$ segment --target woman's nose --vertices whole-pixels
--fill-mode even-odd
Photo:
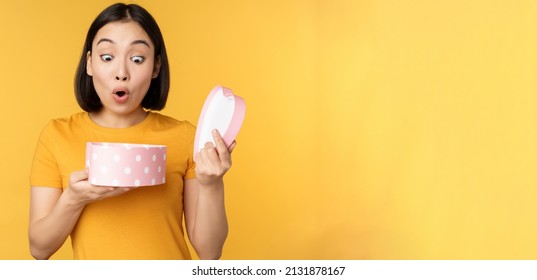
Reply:
[[[123,61],[117,61],[119,62],[117,66],[117,72],[115,78],[118,81],[127,81],[129,77],[129,75],[126,63]]]
[[[127,76],[125,75],[117,75],[116,78],[116,80],[121,81],[125,81],[127,80]]]

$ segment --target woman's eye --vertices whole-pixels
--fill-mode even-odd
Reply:
[[[135,56],[131,57],[131,60],[135,63],[140,64],[144,62],[145,58],[141,56]]]
[[[113,56],[105,54],[103,55],[100,56],[100,57],[103,61],[108,62],[113,60]]]

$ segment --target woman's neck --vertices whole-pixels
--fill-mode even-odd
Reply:
[[[110,128],[125,128],[133,126],[140,123],[144,121],[148,114],[148,112],[141,108],[140,109],[127,114],[118,114],[108,111],[104,108],[100,110],[102,111],[89,113],[91,120],[100,126]]]

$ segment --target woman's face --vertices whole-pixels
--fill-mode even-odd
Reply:
[[[97,32],[92,44],[92,51],[87,53],[87,74],[92,76],[94,87],[103,105],[102,113],[118,116],[124,116],[144,112],[141,103],[149,88],[152,79],[157,77],[160,66],[160,61],[155,61],[155,50],[150,38],[139,24],[133,21],[109,22]]]

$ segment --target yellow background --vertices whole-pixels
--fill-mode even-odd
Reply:
[[[247,113],[234,155],[234,166],[225,179],[230,232],[222,259],[537,259],[537,1],[451,1],[327,0],[215,1],[137,1],[155,16],[162,30],[167,44],[172,74],[171,96],[164,114],[196,123],[208,91],[218,83],[230,87],[247,101]],[[39,131],[50,118],[67,116],[80,110],[73,95],[73,79],[86,31],[96,15],[113,1],[1,1],[0,34],[0,99],[2,103],[0,149],[0,259],[30,259],[27,241],[30,166]],[[68,259],[72,256],[68,243],[53,258]]]

